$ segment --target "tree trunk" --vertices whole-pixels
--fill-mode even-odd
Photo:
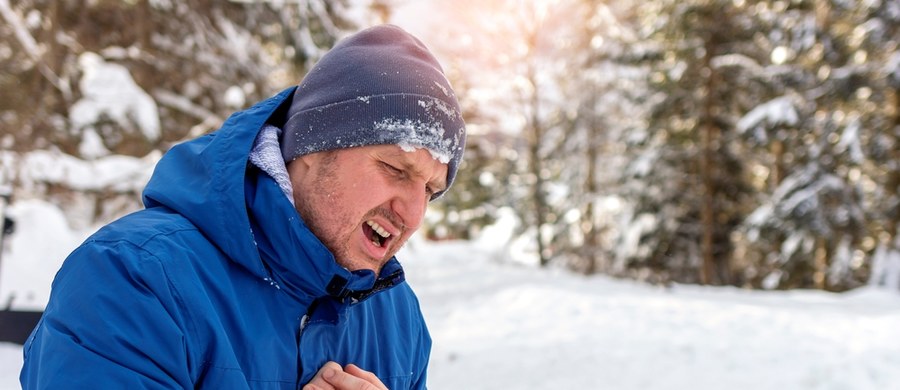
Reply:
[[[585,258],[587,265],[585,269],[585,274],[592,274],[596,272],[598,267],[599,257],[597,253],[600,247],[600,233],[594,221],[594,205],[597,195],[596,175],[597,175],[598,142],[597,126],[594,114],[591,111],[590,115],[588,134],[588,144],[586,154],[587,173],[585,179],[585,193],[587,201],[585,209],[581,219],[581,228],[585,236],[585,240],[584,245],[586,249]]]
[[[529,119],[530,135],[528,141],[529,159],[528,170],[534,179],[534,185],[532,189],[532,200],[534,204],[534,211],[536,234],[536,240],[539,259],[539,264],[543,267],[549,263],[549,258],[542,231],[546,220],[546,211],[547,207],[544,192],[544,178],[542,172],[542,160],[540,154],[540,148],[543,137],[543,130],[540,119],[539,110],[540,104],[535,65],[530,63],[528,69],[528,78],[532,86],[532,92],[530,97],[531,115]]]
[[[779,140],[775,140],[771,144],[770,148],[771,154],[775,157],[771,169],[769,179],[769,192],[772,193],[777,189],[784,177],[783,170],[784,150],[784,146],[783,142]]]
[[[716,208],[715,203],[715,178],[716,170],[714,156],[717,152],[719,132],[715,124],[714,114],[715,102],[714,96],[717,90],[717,79],[716,72],[712,66],[711,61],[715,51],[715,45],[710,38],[706,43],[706,53],[704,59],[704,66],[710,73],[706,81],[706,93],[700,126],[700,139],[701,148],[700,173],[702,188],[702,200],[700,205],[701,231],[701,239],[700,243],[702,262],[700,277],[700,283],[705,284],[716,283],[715,277],[717,269],[714,254],[714,233],[716,228],[715,219]]]
[[[534,114],[531,120],[531,143],[529,146],[529,172],[534,178],[534,185],[532,189],[532,199],[534,203],[534,209],[536,226],[536,238],[539,258],[541,267],[547,265],[549,261],[542,228],[546,222],[546,200],[543,192],[544,182],[540,153],[540,146],[539,141],[542,137],[543,132],[540,123],[538,123],[537,114]],[[537,103],[535,100],[533,108],[534,112],[537,112]]]
[[[828,265],[828,259],[829,253],[825,238],[821,237],[817,237],[815,241],[815,249],[813,255],[813,280],[814,288],[820,290],[824,290],[826,286],[826,277]]]

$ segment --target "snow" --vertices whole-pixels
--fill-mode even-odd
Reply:
[[[0,14],[7,23],[12,26],[16,37],[18,41],[29,55],[33,59],[39,58],[42,53],[40,47],[28,31],[27,22],[11,8],[8,0],[0,0]]]
[[[861,124],[860,119],[857,117],[851,120],[844,129],[839,142],[836,146],[837,151],[848,151],[851,161],[857,164],[860,164],[864,162],[865,158],[862,148],[860,136]]]
[[[789,96],[783,96],[771,100],[758,106],[751,110],[737,122],[737,129],[742,133],[758,127],[765,126],[768,128],[773,128],[780,125],[789,126],[793,126],[797,124],[799,120],[798,114],[794,106],[793,98]],[[756,134],[759,137],[764,137],[764,133]]]
[[[22,350],[21,346],[12,343],[0,342],[0,389],[9,390],[20,389],[21,387],[18,382],[18,375],[22,365],[22,358],[21,356]]]
[[[121,65],[106,62],[101,56],[95,53],[87,52],[80,55],[78,63],[83,73],[79,84],[83,97],[71,106],[69,116],[73,128],[80,130],[91,126],[105,116],[115,121],[127,130],[137,126],[148,140],[157,140],[160,136],[160,124],[158,108],[153,98],[137,85],[127,68]]]
[[[876,286],[880,286],[888,290],[896,291],[900,289],[900,251],[890,249],[883,243],[876,248],[875,255],[873,256],[872,275],[870,279],[870,285]]]
[[[0,301],[4,305],[11,303],[10,308],[18,310],[43,310],[49,298],[49,284],[65,257],[95,229],[83,231],[74,231],[69,228],[62,210],[46,202],[38,200],[25,200],[16,202],[9,206],[8,215],[16,221],[15,232],[4,240],[7,251],[3,252],[0,274]],[[48,238],[52,238],[52,245],[47,244]]]
[[[496,249],[467,243],[415,244],[406,255],[410,282],[419,294],[435,340],[429,383],[432,389],[546,388],[673,389],[883,389],[900,379],[894,367],[900,362],[900,345],[893,336],[900,321],[900,296],[880,290],[862,290],[842,295],[808,291],[786,292],[757,292],[728,288],[680,286],[664,289],[601,277],[581,277],[558,271],[546,271],[492,261]]]
[[[445,131],[440,122],[428,122],[419,120],[387,118],[373,124],[375,130],[385,132],[402,132],[403,136],[392,136],[401,139],[397,145],[406,152],[412,152],[420,148],[424,148],[428,150],[434,159],[446,164],[450,161],[455,152],[460,146],[459,134],[463,131],[454,130],[455,138],[444,138]]]
[[[656,215],[648,213],[640,213],[625,225],[621,243],[616,253],[615,269],[620,270],[624,269],[627,259],[631,257],[640,255],[641,247],[641,238],[645,233],[650,231],[658,225],[658,219]]]
[[[243,108],[246,103],[246,97],[241,87],[237,86],[230,86],[226,91],[224,97],[225,104],[233,108],[238,109]]]
[[[889,59],[886,64],[884,69],[884,73],[888,75],[891,79],[896,80],[900,80],[900,52],[893,54]],[[900,6],[897,7],[900,8]]]
[[[35,150],[22,155],[11,152],[0,152],[0,160],[5,161],[3,165],[7,167],[19,167],[18,171],[10,176],[17,177],[22,186],[21,190],[28,192],[36,183],[51,184],[59,184],[65,187],[86,192],[92,191],[109,190],[123,191],[130,190],[140,191],[149,179],[155,164],[161,157],[161,152],[155,151],[142,158],[138,158],[119,155],[111,155],[88,161],[59,152],[42,150]]]
[[[90,161],[110,154],[110,151],[106,147],[101,136],[92,128],[85,128],[81,143],[79,145],[79,154]]]
[[[406,268],[408,280],[418,294],[434,340],[429,377],[430,389],[558,388],[563,389],[788,389],[885,389],[900,383],[900,345],[895,336],[900,326],[900,296],[885,289],[867,288],[841,294],[816,291],[766,292],[717,287],[683,286],[657,287],[599,276],[585,277],[554,269],[541,269],[510,259],[507,241],[514,228],[502,219],[500,224],[485,229],[476,241],[432,243],[415,238],[399,255]],[[4,254],[2,287],[34,295],[27,306],[33,306],[44,296],[54,269],[63,256],[87,233],[68,231],[59,210],[38,200],[15,204],[18,227]],[[22,360],[20,346],[0,342],[0,389],[15,389]],[[54,237],[54,245],[47,245],[47,237]]]

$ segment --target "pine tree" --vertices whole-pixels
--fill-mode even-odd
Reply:
[[[745,170],[734,142],[736,135],[732,125],[744,97],[733,74],[719,63],[723,57],[740,51],[752,39],[753,29],[745,23],[745,12],[732,1],[698,0],[694,1],[661,1],[649,3],[643,8],[645,36],[653,51],[645,57],[652,68],[651,86],[656,92],[646,134],[642,137],[632,137],[630,146],[636,155],[624,177],[625,197],[633,203],[634,210],[623,241],[633,242],[637,234],[640,238],[639,246],[632,245],[618,258],[619,267],[646,269],[678,281],[716,284],[732,282],[732,269],[728,262],[732,248],[730,238],[744,212],[743,205],[749,191]]]
[[[741,126],[766,153],[756,155],[772,162],[769,190],[763,191],[760,206],[746,222],[751,255],[758,259],[755,274],[762,279],[760,283],[769,288],[809,287],[838,290],[858,286],[864,277],[861,246],[868,240],[866,208],[861,178],[869,159],[863,148],[864,142],[879,127],[865,111],[867,90],[867,61],[860,56],[854,32],[864,20],[864,6],[836,1],[820,0],[789,3],[767,2],[756,23],[766,25],[767,41],[772,47],[771,59],[778,71],[768,73],[775,85],[783,85],[783,95],[749,112]],[[774,117],[791,119],[777,124]]]

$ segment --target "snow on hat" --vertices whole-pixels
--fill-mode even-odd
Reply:
[[[420,148],[428,149],[434,158],[448,165],[447,188],[453,183],[465,146],[465,125],[458,102],[441,67],[422,42],[397,26],[381,25],[364,30],[341,41],[323,57],[305,77],[295,91],[285,127],[281,145],[283,158],[289,162],[301,156],[322,151],[371,145],[395,144],[408,151]],[[432,200],[442,195],[443,191],[433,195]]]

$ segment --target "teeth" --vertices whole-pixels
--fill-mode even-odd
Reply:
[[[367,221],[367,224],[379,235],[384,238],[386,238],[390,236],[390,232],[389,234],[385,229],[375,222],[373,221]]]

